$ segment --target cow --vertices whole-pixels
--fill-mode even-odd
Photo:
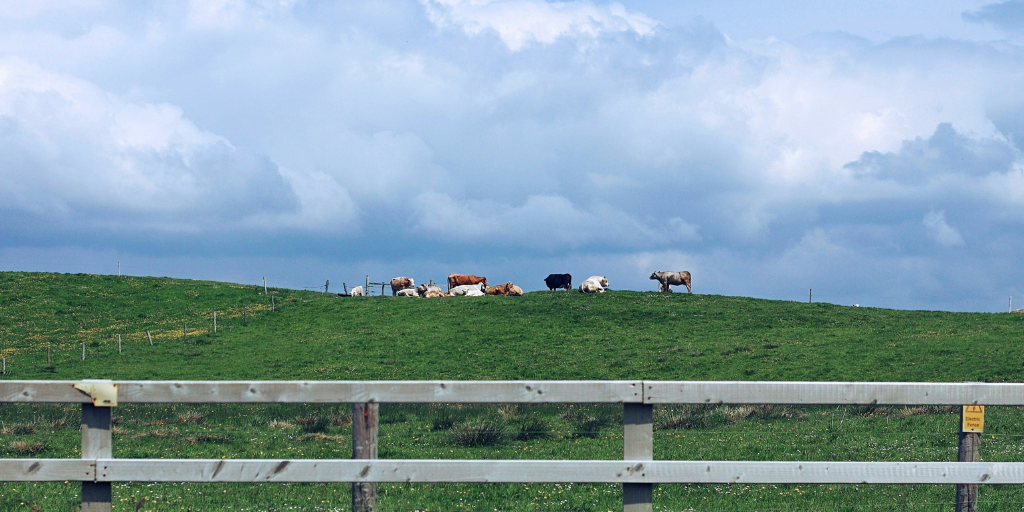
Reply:
[[[523,290],[519,287],[510,282],[506,284],[506,296],[523,296]]]
[[[507,284],[503,284],[501,285],[497,285],[489,287],[484,291],[488,295],[505,295],[507,292]]]
[[[405,289],[415,288],[415,284],[413,279],[409,278],[402,276],[404,277],[396,277],[392,279],[390,283],[392,288],[393,296],[396,296],[398,291]]]
[[[469,290],[465,293],[466,298],[467,297],[473,297],[486,296],[485,292],[478,289],[474,288]]]
[[[396,296],[419,297],[419,294],[415,288],[407,288],[398,291]]]
[[[591,276],[591,277],[582,282],[579,288],[580,293],[605,293],[605,288],[609,286],[607,278],[603,276]]]
[[[672,292],[671,285],[685,285],[689,293],[692,293],[691,286],[691,274],[687,271],[670,272],[668,271],[653,272],[649,279],[656,280],[659,282],[659,292]]]
[[[485,287],[488,286],[486,277],[482,277],[473,275],[453,274],[448,274],[448,285],[449,291],[453,288],[460,285],[470,285],[482,283]]]
[[[423,295],[423,297],[428,298],[446,297],[450,295],[444,292],[439,289],[428,289]]]
[[[455,287],[450,290],[449,294],[453,296],[461,296],[466,295],[469,291],[473,290],[482,292],[486,288],[481,284],[474,285],[460,285]]]
[[[416,290],[420,296],[425,296],[426,292],[431,290],[435,290],[443,293],[443,291],[440,287],[426,283],[424,283],[417,287]]]
[[[357,286],[353,288],[352,288],[350,292],[350,296],[362,296],[364,295],[363,286]]]
[[[553,290],[563,288],[566,290],[570,290],[572,286],[571,282],[573,277],[569,274],[551,274],[544,279],[544,280],[549,290]]]

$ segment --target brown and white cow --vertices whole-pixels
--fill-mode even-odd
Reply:
[[[402,276],[404,277],[396,277],[392,279],[390,283],[392,290],[394,296],[396,296],[398,291],[406,289],[415,288],[414,280],[410,278]]]
[[[448,274],[448,285],[449,291],[456,286],[482,284],[486,287],[488,285],[486,277],[482,277],[473,275],[455,274]]]
[[[679,271],[673,272],[665,271],[653,272],[649,279],[656,280],[659,282],[659,292],[672,292],[671,285],[685,285],[689,293],[692,293],[691,288],[691,274],[687,271]]]

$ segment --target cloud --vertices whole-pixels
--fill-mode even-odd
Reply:
[[[456,243],[474,245],[486,240],[502,243],[548,250],[643,246],[662,246],[679,242],[699,240],[697,227],[676,216],[664,224],[652,225],[641,221],[622,211],[606,205],[596,205],[588,209],[579,207],[564,197],[555,195],[530,195],[521,205],[510,205],[497,198],[493,200],[458,200],[441,193],[425,193],[416,197],[418,228]]]
[[[960,233],[946,222],[945,217],[945,211],[938,211],[932,210],[927,213],[922,220],[922,222],[927,230],[928,236],[940,244],[947,247],[960,246],[964,245],[964,241]]]
[[[1024,28],[1024,1],[1018,0],[1011,0],[1003,2],[986,4],[974,11],[962,12],[962,18],[966,21],[976,23],[986,23],[1006,32],[1011,33],[1020,33]]]
[[[588,1],[575,1],[552,3],[540,0],[422,0],[432,21],[441,26],[460,26],[467,34],[475,35],[494,30],[511,51],[519,51],[532,42],[550,44],[562,38],[593,39],[609,33],[631,33],[641,37],[649,34],[660,24],[641,13],[629,11],[619,3],[598,6]]]
[[[48,229],[66,229],[32,239],[54,245],[70,230],[89,243],[131,248],[137,231],[186,234],[219,255],[233,251],[286,251],[299,257],[323,257],[308,268],[364,264],[378,272],[463,266],[502,269],[523,277],[557,271],[615,275],[619,286],[646,287],[652,270],[692,270],[701,291],[802,296],[810,286],[864,293],[863,283],[842,274],[845,267],[862,266],[914,291],[905,300],[952,302],[934,286],[952,248],[971,265],[1010,269],[1024,220],[1024,163],[1018,146],[1024,131],[1024,54],[1012,41],[984,42],[905,37],[875,43],[855,34],[825,33],[797,40],[730,40],[711,21],[654,19],[638,11],[602,1],[438,0],[323,2],[240,1],[119,4],[96,1],[67,12],[50,7],[1,22],[0,69],[0,230],[15,233],[26,217]],[[992,293],[1001,285],[978,269],[972,294]],[[224,230],[273,243],[224,242]]]
[[[71,219],[93,225],[145,226],[165,230],[193,230],[197,224],[226,221],[237,226],[256,215],[295,212],[295,196],[284,183],[276,165],[265,157],[236,149],[227,139],[203,130],[184,117],[181,109],[170,105],[127,102],[84,81],[50,72],[14,59],[0,60],[0,152],[5,156],[0,168],[0,202],[5,210],[18,210],[51,220]]]

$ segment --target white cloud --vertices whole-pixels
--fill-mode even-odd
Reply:
[[[937,211],[931,210],[923,217],[922,222],[926,229],[929,237],[944,246],[948,247],[964,245],[964,241],[960,233],[946,222],[944,210]]]
[[[5,207],[28,211],[45,218],[73,215],[88,223],[129,225],[143,223],[164,228],[193,230],[198,227],[189,218],[210,214],[220,219],[240,220],[252,215],[294,210],[293,198],[271,161],[239,151],[226,139],[203,130],[184,117],[180,108],[165,104],[142,104],[127,102],[82,80],[50,72],[14,59],[0,60],[0,150],[5,158],[0,167],[0,196]]]
[[[585,38],[592,39],[606,33],[633,33],[638,36],[644,36],[652,32],[660,24],[641,13],[629,11],[619,3],[598,6],[588,1],[575,1],[551,3],[541,0],[422,0],[433,22],[441,26],[454,25],[461,27],[467,34],[476,35],[489,30],[495,31],[511,51],[518,51],[532,42],[550,44],[563,37]]]

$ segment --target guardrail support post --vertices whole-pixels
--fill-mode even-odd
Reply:
[[[377,451],[379,415],[379,405],[375,403],[355,403],[353,409],[352,423],[353,427],[353,459],[377,459]],[[352,512],[375,512],[377,508],[377,484],[373,482],[354,482],[352,490]]]
[[[624,460],[653,460],[653,404],[627,403],[624,406]],[[628,484],[623,484],[623,512],[653,512],[653,484]]]
[[[112,458],[111,430],[111,407],[97,407],[90,403],[82,403],[82,446],[81,455],[83,459],[107,459]],[[112,488],[110,482],[88,482],[82,481],[82,505],[81,512],[110,512],[112,508]]]

